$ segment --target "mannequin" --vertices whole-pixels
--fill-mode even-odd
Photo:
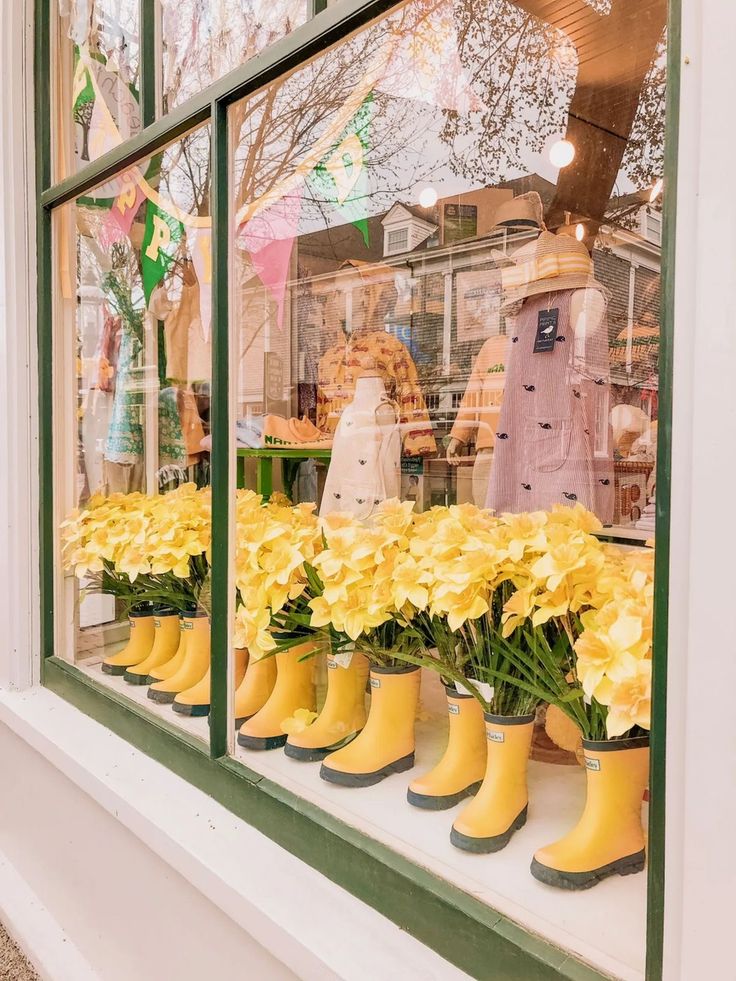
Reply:
[[[471,441],[476,445],[472,476],[472,495],[474,503],[480,507],[484,507],[490,476],[496,431],[503,397],[506,364],[509,352],[510,336],[513,332],[513,319],[506,316],[507,334],[490,336],[484,343],[476,357],[458,413],[450,434],[446,457],[450,466],[457,467],[469,462],[464,450]],[[493,237],[503,237],[507,255],[512,254],[532,236],[538,235],[543,225],[543,206],[538,192],[529,192],[504,202],[496,213],[494,225],[489,234]]]
[[[349,512],[360,518],[369,518],[381,501],[399,496],[401,444],[396,405],[389,400],[382,377],[374,367],[367,367],[356,381],[354,398],[345,408],[335,430],[330,464],[325,484],[320,511],[322,516],[335,511]]]
[[[507,280],[517,291],[510,294],[510,302],[521,302],[509,354],[504,400],[496,432],[495,455],[486,504],[500,513],[547,509],[557,504],[572,506],[579,503],[594,512],[604,524],[612,522],[614,506],[613,441],[609,420],[610,394],[605,289],[592,277],[592,262],[584,245],[568,237],[544,232],[532,248],[519,250]]]
[[[447,452],[447,460],[450,466],[457,467],[468,461],[462,451],[472,439],[475,443],[475,460],[473,465],[472,492],[474,502],[477,506],[484,507],[493,456],[493,445],[503,398],[505,373],[510,337],[505,335],[497,335],[487,339],[481,348],[474,363],[463,398],[451,431]]]

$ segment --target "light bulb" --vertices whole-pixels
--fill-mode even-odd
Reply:
[[[586,229],[584,224],[578,223],[575,230],[575,236],[578,242],[582,242],[585,236]]]
[[[661,193],[663,189],[663,177],[657,180],[652,188],[649,199],[649,203],[654,203]]]
[[[551,146],[549,152],[549,158],[552,165],[559,169],[566,167],[572,162],[575,156],[575,147],[571,142],[565,139],[560,139]]]
[[[422,188],[419,194],[419,204],[425,208],[431,208],[436,204],[438,197],[437,190],[430,186]]]

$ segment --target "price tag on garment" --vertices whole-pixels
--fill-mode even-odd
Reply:
[[[328,661],[328,666],[337,666],[345,668],[351,667],[350,666],[355,648],[355,644],[349,644],[341,648],[338,652],[334,653],[331,660],[332,664]]]
[[[559,315],[559,308],[539,310],[533,353],[548,353],[554,350],[558,327]]]

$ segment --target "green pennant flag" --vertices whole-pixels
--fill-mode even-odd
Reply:
[[[144,234],[141,251],[142,275],[146,305],[148,305],[152,292],[165,275],[173,260],[177,244],[181,239],[184,228],[183,224],[149,200],[147,206]]]
[[[362,103],[344,130],[336,143],[310,174],[308,179],[314,199],[328,203],[360,230],[367,248],[369,244],[369,232],[367,219],[369,194],[367,157],[370,150],[370,130],[373,112],[373,93],[370,93]]]

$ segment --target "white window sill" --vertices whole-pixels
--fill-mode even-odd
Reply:
[[[331,977],[342,979],[387,978],[396,976],[398,966],[403,981],[453,981],[467,976],[365,904],[293,856],[194,787],[43,687],[24,692],[0,691],[0,721],[161,857],[210,901],[300,977],[322,981]]]

